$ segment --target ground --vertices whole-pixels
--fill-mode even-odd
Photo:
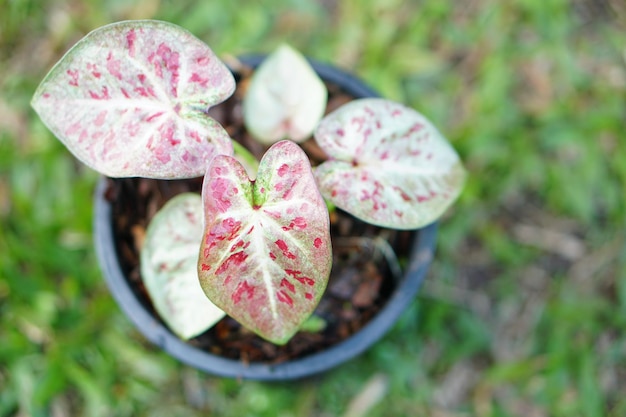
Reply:
[[[127,1],[37,0],[0,0],[0,277],[0,416],[368,416],[593,417],[626,415],[626,201],[626,147],[623,142],[626,113],[626,7],[621,0],[419,1],[382,0],[226,2],[147,0]],[[81,165],[53,137],[29,108],[29,100],[40,80],[68,48],[90,30],[112,21],[154,17],[181,25],[212,46],[218,55],[269,52],[285,40],[312,58],[336,64],[360,76],[383,95],[416,108],[432,120],[458,150],[470,174],[463,195],[441,221],[436,259],[420,295],[391,332],[361,357],[315,379],[285,385],[217,379],[179,364],[146,343],[115,305],[99,273],[92,244],[92,194],[97,175]]]

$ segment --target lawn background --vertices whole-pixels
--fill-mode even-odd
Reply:
[[[621,0],[412,1],[386,0],[195,1],[187,0],[0,0],[0,416],[13,416],[427,416],[620,417],[626,415],[626,163],[626,4]],[[466,190],[441,223],[437,256],[421,294],[390,333],[361,357],[317,378],[296,383],[272,384],[217,379],[183,366],[146,343],[113,302],[98,270],[92,244],[92,194],[98,175],[78,164],[37,118],[28,105],[37,84],[63,53],[90,30],[113,21],[153,17],[179,24],[210,45],[218,55],[271,51],[284,40],[316,60],[331,62],[360,76],[386,97],[406,103],[428,116],[459,150],[469,172]]]

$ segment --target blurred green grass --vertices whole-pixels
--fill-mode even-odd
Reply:
[[[624,131],[626,116],[626,6],[620,0],[418,1],[380,0],[303,0],[252,2],[239,1],[95,0],[0,0],[0,351],[0,416],[326,416],[357,415],[380,416],[626,416],[626,198],[626,150]],[[90,30],[115,20],[153,18],[171,21],[189,29],[221,55],[270,51],[284,40],[317,60],[333,62],[359,75],[385,96],[409,104],[427,115],[458,148],[471,175],[463,196],[442,222],[436,261],[420,296],[391,333],[361,357],[313,380],[286,384],[267,384],[216,379],[180,365],[145,342],[114,304],[99,274],[91,242],[91,198],[97,175],[79,165],[42,125],[27,104],[39,81],[68,48]],[[360,393],[380,400],[368,407]]]

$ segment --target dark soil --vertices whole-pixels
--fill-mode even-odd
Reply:
[[[299,331],[285,346],[277,346],[262,339],[241,326],[233,318],[226,317],[211,329],[187,342],[215,354],[242,361],[275,363],[310,354],[340,342],[362,328],[384,305],[393,290],[399,274],[398,259],[406,258],[415,232],[405,232],[383,229],[364,223],[337,209],[331,216],[331,231],[333,251],[333,267],[327,289],[315,313],[325,324],[323,330],[315,332]],[[139,178],[110,179],[106,195],[113,207],[114,225],[122,267],[134,291],[145,307],[157,316],[141,280],[139,262],[139,252],[147,225],[159,208],[175,195],[185,192],[201,192],[202,179],[162,181]],[[250,138],[244,127],[241,114],[241,97],[246,85],[246,70],[238,78],[238,91],[226,102],[211,109],[210,114],[224,126],[231,136],[252,151],[259,159],[266,149]],[[344,103],[352,99],[337,86],[327,83],[329,94],[327,113]],[[325,158],[317,147],[312,139],[301,145],[315,165]],[[388,255],[386,241],[394,248],[395,255]]]

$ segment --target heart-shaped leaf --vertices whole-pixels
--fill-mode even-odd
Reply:
[[[415,229],[435,221],[457,197],[464,183],[465,171],[455,150],[426,118],[414,110],[397,103],[383,99],[361,99],[347,103],[323,119],[315,132],[316,141],[330,159],[316,168],[315,175],[322,194],[338,207],[365,221],[380,226],[401,229]]]
[[[224,317],[225,313],[217,307],[207,298],[200,285],[197,270],[199,249],[203,231],[202,200],[198,194],[184,193],[170,200],[154,217],[149,225],[141,252],[141,272],[143,281],[155,308],[161,317],[173,331],[183,339],[189,339],[207,330]]]
[[[206,114],[209,107],[221,102],[231,95],[235,87],[233,76],[227,68],[204,43],[182,28],[165,22],[145,20],[121,22],[105,26],[90,33],[75,45],[52,69],[36,91],[31,104],[43,121],[79,160],[103,174],[113,177],[136,176],[158,178],[184,178],[204,175],[209,161],[217,154],[232,154],[231,140],[223,128]]]
[[[267,339],[278,344],[286,343],[315,308],[326,286],[332,262],[328,212],[322,197],[317,190],[308,159],[298,145],[288,141],[281,141],[272,146],[261,160],[256,180],[251,181],[242,165],[230,156],[218,156],[212,162],[205,177],[203,188],[205,219],[205,230],[198,267],[202,287],[212,301],[242,324]]]
[[[243,109],[244,119],[247,129],[262,143],[271,144],[283,139],[289,139],[293,141],[300,142],[311,136],[317,124],[324,114],[327,100],[327,91],[324,84],[304,57],[297,51],[286,45],[282,45],[273,53],[267,57],[254,73],[243,101]]]

